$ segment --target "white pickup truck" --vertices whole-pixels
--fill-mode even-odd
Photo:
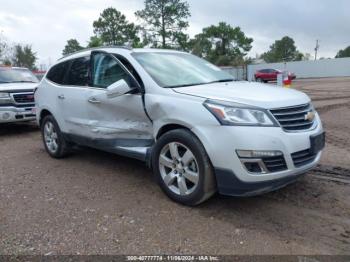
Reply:
[[[7,123],[27,121],[31,121],[36,119],[35,113],[34,90],[38,84],[38,80],[32,72],[26,68],[12,67],[6,67],[0,66],[0,123]]]

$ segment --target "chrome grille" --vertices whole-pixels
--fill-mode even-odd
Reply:
[[[16,104],[30,104],[34,103],[34,93],[32,92],[30,93],[25,93],[15,94],[17,93],[12,94],[14,100]]]
[[[307,118],[308,113],[312,112],[316,113],[311,105],[312,104],[304,104],[304,105],[275,109],[270,110],[270,111],[285,131],[293,132],[307,130],[313,127],[315,120],[316,119],[311,120]]]

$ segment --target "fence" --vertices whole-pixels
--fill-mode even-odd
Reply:
[[[296,74],[297,78],[312,78],[335,77],[343,77],[350,76],[350,58],[339,58],[337,59],[329,59],[313,61],[302,61],[296,62],[278,63],[264,64],[248,65],[247,72],[247,77],[248,81],[254,80],[254,75],[257,70],[264,69],[275,69],[286,70],[292,72]]]
[[[242,80],[246,80],[247,78],[247,67],[245,66],[239,66],[237,67],[221,67],[221,69],[231,74],[235,79],[240,81]]]

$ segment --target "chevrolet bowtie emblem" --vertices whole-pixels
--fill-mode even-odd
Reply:
[[[312,112],[308,112],[305,116],[305,120],[312,121],[313,121],[315,117],[315,113],[311,111]]]

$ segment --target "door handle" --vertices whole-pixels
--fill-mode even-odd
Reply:
[[[61,95],[58,95],[58,99],[62,99],[61,100],[65,99],[65,97],[62,93]]]
[[[89,102],[93,104],[99,104],[102,102],[100,101],[94,97],[92,97],[88,99],[88,103]]]

